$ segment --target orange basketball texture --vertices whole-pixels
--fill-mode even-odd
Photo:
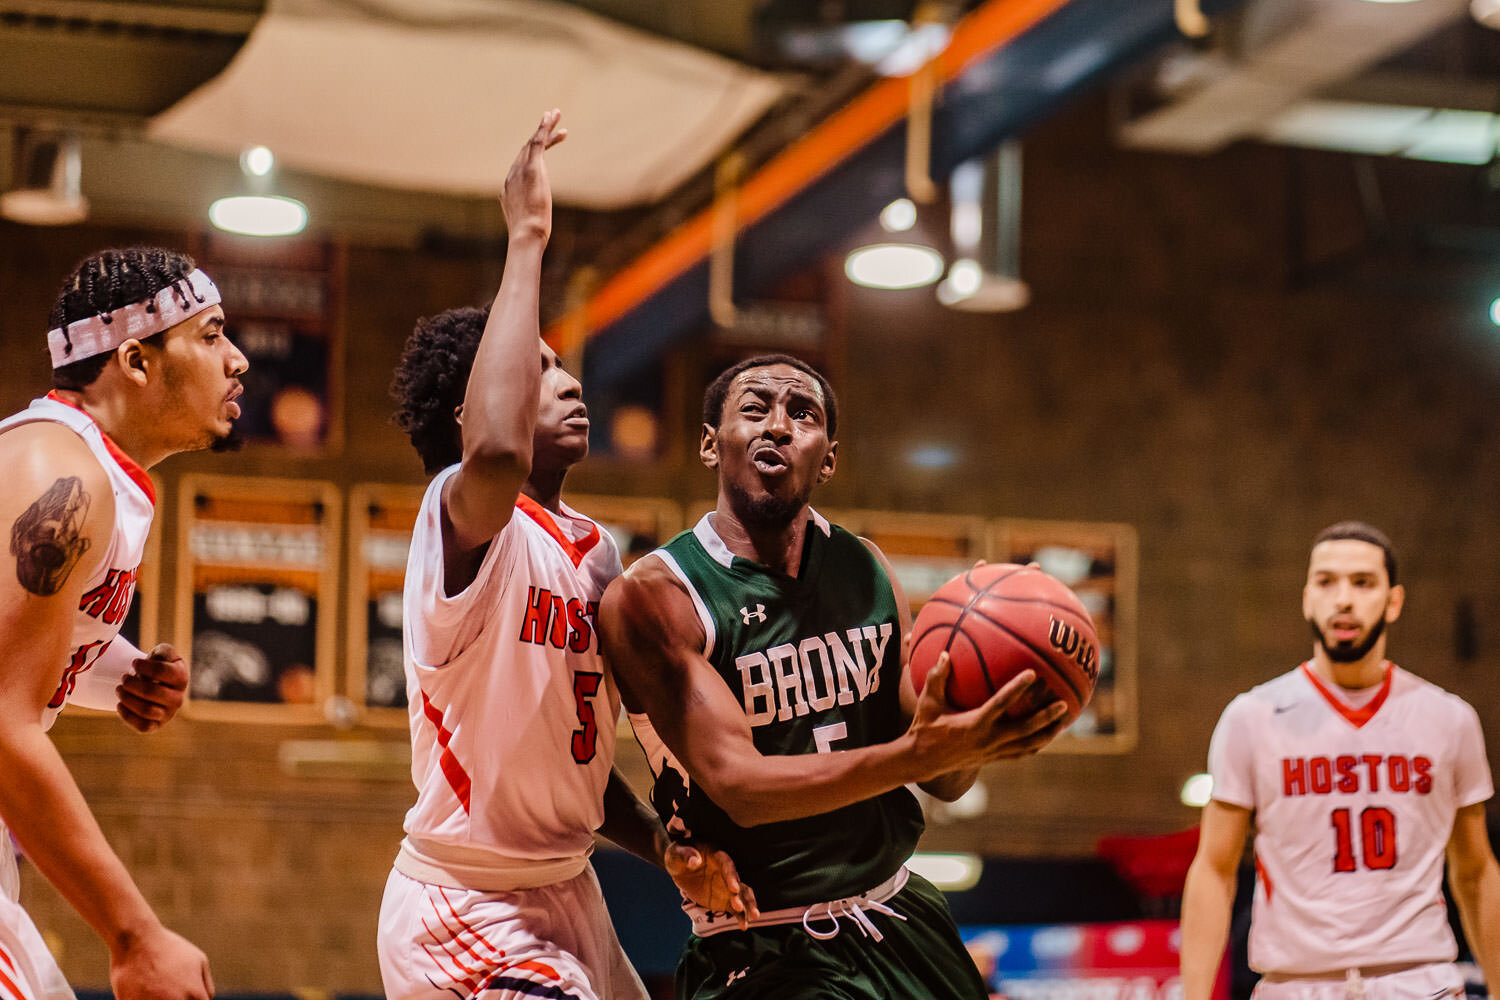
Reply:
[[[1098,672],[1099,650],[1096,628],[1077,596],[1065,585],[1037,568],[1013,564],[985,564],[962,573],[940,587],[919,613],[913,627],[912,679],[919,692],[942,651],[949,652],[951,667],[946,696],[953,708],[965,709],[980,706],[1016,674],[1031,668],[1054,696],[1066,703],[1068,724],[1077,718],[1092,696]],[[1014,706],[1009,715],[1027,715],[1049,699]]]

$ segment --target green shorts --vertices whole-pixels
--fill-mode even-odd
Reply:
[[[907,918],[903,921],[871,910],[865,911],[883,936],[881,942],[863,935],[851,920],[841,920],[839,934],[828,940],[817,940],[796,923],[723,932],[706,938],[690,937],[676,971],[677,1000],[930,1000],[987,1000],[990,994],[961,940],[940,890],[913,873],[905,887],[884,904]]]

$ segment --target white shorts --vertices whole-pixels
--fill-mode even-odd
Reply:
[[[508,892],[484,892],[451,888],[420,882],[393,869],[388,879],[381,908],[377,941],[381,974],[387,1000],[444,1000],[482,995],[487,1000],[646,1000],[647,994],[621,948],[610,921],[596,875],[591,866],[573,879],[552,885]]]
[[[1379,967],[1367,970],[1305,978],[1274,976],[1264,976],[1255,988],[1252,1000],[1442,1000],[1446,997],[1462,997],[1465,992],[1464,978],[1452,963],[1428,963],[1383,973]]]
[[[0,894],[0,1000],[74,1000],[74,995],[41,935],[24,909],[7,895]],[[8,850],[10,845],[5,841],[3,849]]]

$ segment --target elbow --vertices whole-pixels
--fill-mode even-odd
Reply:
[[[531,443],[528,439],[523,446],[517,443],[498,439],[476,441],[464,441],[463,464],[469,469],[486,477],[501,477],[523,481],[530,476],[531,468]]]
[[[706,794],[728,817],[737,827],[748,828],[775,820],[773,799],[747,782],[717,776],[713,776],[698,782]]]

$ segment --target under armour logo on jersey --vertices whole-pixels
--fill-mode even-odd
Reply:
[[[725,984],[726,987],[733,984],[737,980],[745,978],[748,974],[750,968],[746,967],[743,969],[730,973]]]
[[[743,607],[739,610],[742,615],[744,624],[749,625],[753,617],[759,623],[764,623],[767,619],[764,604],[757,604],[755,611],[750,611],[748,607]]]

